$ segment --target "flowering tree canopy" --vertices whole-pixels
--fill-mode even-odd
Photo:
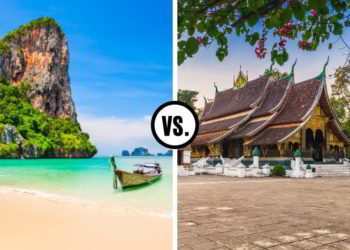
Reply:
[[[288,60],[288,53],[286,47],[290,40],[296,40],[300,49],[308,51],[316,50],[320,44],[330,40],[332,36],[341,36],[345,28],[350,26],[350,1],[344,0],[224,0],[178,0],[178,64],[182,64],[186,59],[191,57],[197,53],[201,47],[207,47],[211,45],[217,46],[216,53],[217,58],[221,61],[228,55],[229,38],[233,36],[243,36],[246,42],[255,47],[256,56],[262,60],[270,52],[272,61],[282,65]],[[271,48],[266,48],[266,39],[273,39],[273,44]],[[328,47],[333,48],[330,41]]]

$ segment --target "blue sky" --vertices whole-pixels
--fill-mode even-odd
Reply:
[[[78,114],[78,118],[82,125],[91,135],[92,139],[98,147],[101,154],[118,153],[124,147],[130,149],[134,146],[148,146],[151,151],[165,150],[155,142],[149,132],[149,117],[160,104],[172,98],[172,12],[170,0],[142,1],[77,1],[57,0],[45,1],[41,0],[31,1],[2,0],[0,6],[0,36],[34,19],[45,16],[55,18],[62,28],[68,38],[70,53],[70,67],[71,87]],[[129,125],[129,121],[138,125],[146,135],[132,140],[118,141],[119,134],[132,136],[132,132],[122,128]],[[112,122],[109,132],[102,128],[106,120],[115,122],[115,130]],[[114,143],[110,141],[106,142],[108,138],[113,138]],[[105,139],[104,133],[108,133],[109,137]]]
[[[215,81],[220,91],[232,87],[233,74],[237,76],[241,64],[243,72],[248,71],[249,79],[254,79],[263,73],[265,69],[270,67],[271,63],[269,53],[262,61],[255,56],[254,48],[245,42],[243,37],[233,36],[229,38],[229,55],[221,63],[215,56],[215,46],[207,48],[202,48],[194,57],[187,60],[178,68],[178,87],[181,89],[189,89],[199,91],[199,100],[197,104],[200,108],[204,105],[203,96],[210,98],[214,97],[215,93],[214,84]],[[297,58],[297,63],[295,69],[295,81],[298,82],[317,76],[322,70],[323,66],[327,59],[327,55],[331,57],[327,70],[327,82],[329,89],[334,80],[329,74],[334,74],[336,67],[344,65],[349,50],[343,48],[345,47],[339,40],[330,51],[328,48],[328,43],[337,41],[338,37],[332,37],[329,41],[321,45],[317,51],[310,52],[300,50],[297,45],[297,40],[288,42],[287,47],[289,54],[289,61],[282,66],[275,65],[275,67],[284,72],[290,72],[292,65]],[[350,40],[350,34],[349,30],[345,30],[344,39],[349,42]],[[271,49],[271,40],[267,45],[267,50]]]

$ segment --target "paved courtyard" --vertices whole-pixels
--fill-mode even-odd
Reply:
[[[184,249],[280,249],[350,249],[350,177],[305,179],[263,178],[248,178],[244,179],[218,176],[192,176],[190,177],[179,177],[178,195],[179,199],[178,207],[179,215],[179,248]]]

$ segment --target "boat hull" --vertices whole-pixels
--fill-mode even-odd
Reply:
[[[122,188],[124,188],[141,185],[147,183],[149,183],[158,179],[161,177],[161,174],[144,175],[126,172],[127,171],[117,170],[116,169],[116,174],[121,184]]]

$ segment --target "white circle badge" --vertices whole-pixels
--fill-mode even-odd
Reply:
[[[157,109],[152,116],[151,127],[153,135],[158,142],[162,145],[168,148],[175,149],[181,148],[186,146],[190,144],[194,139],[198,132],[199,124],[198,118],[196,114],[192,108],[188,105],[182,102],[176,101],[171,101],[163,104],[159,107]]]

